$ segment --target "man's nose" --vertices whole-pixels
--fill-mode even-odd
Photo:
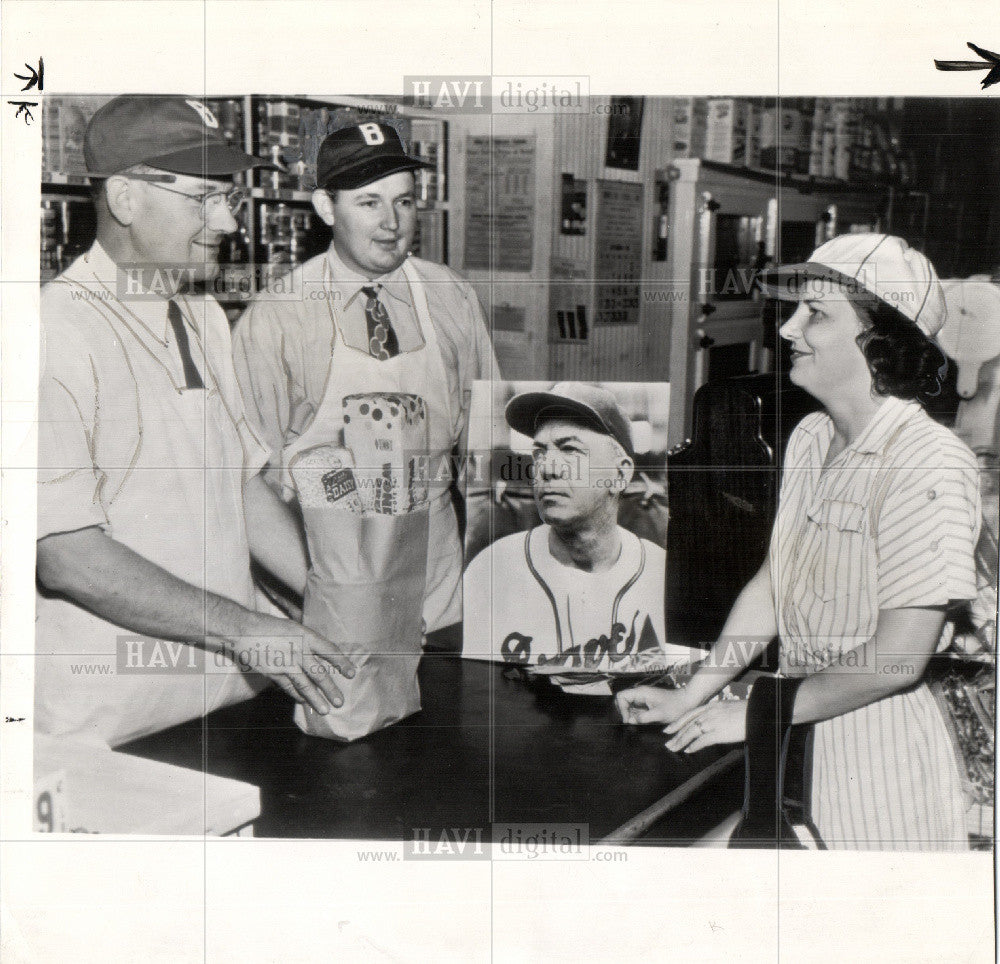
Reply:
[[[395,208],[395,206],[390,204],[384,207],[382,221],[382,227],[393,232],[397,230],[399,222],[398,213]]]
[[[536,473],[538,478],[542,480],[552,479],[557,473],[556,460],[552,453],[544,453],[538,457],[536,464]]]
[[[796,310],[786,322],[780,327],[779,332],[780,336],[789,341],[793,341],[801,334],[804,322],[808,314],[809,309],[804,303],[800,303]]]
[[[239,223],[225,202],[219,200],[208,212],[206,218],[206,225],[210,230],[223,234],[230,234],[236,232],[240,227]]]

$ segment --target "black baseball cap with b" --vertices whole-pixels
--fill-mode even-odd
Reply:
[[[317,158],[317,187],[321,189],[356,189],[398,172],[433,167],[434,165],[407,153],[400,135],[391,125],[371,122],[343,127],[329,134],[320,146]]]
[[[218,119],[202,101],[181,96],[146,95],[122,95],[111,100],[96,111],[89,122],[84,139],[84,157],[90,177],[107,177],[142,163],[167,172],[198,177],[226,176],[254,167],[275,167],[270,161],[246,153],[230,144],[223,136]]]

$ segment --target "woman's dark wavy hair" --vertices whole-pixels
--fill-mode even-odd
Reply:
[[[896,309],[873,296],[848,295],[865,329],[855,338],[865,357],[872,375],[875,393],[885,396],[889,395],[902,399],[922,401],[936,396],[940,393],[947,371],[948,362],[941,349],[910,320]]]

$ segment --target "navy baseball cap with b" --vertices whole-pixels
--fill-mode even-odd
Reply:
[[[197,99],[180,96],[123,95],[113,99],[97,110],[89,122],[84,139],[84,154],[88,172],[93,177],[107,177],[142,163],[167,172],[198,177],[226,176],[254,167],[275,167],[270,161],[250,155],[231,145],[222,134],[218,120],[207,106]]]
[[[505,419],[512,429],[532,438],[542,424],[553,420],[565,420],[582,424],[601,434],[608,435],[621,445],[631,460],[635,461],[630,423],[611,392],[598,386],[581,383],[563,382],[555,385],[548,391],[522,393],[513,397],[506,406]]]
[[[391,125],[371,122],[348,126],[334,131],[325,138],[320,146],[317,158],[317,187],[321,189],[340,189],[351,190],[362,187],[395,173],[402,171],[434,167],[434,165],[407,153],[400,135]]]

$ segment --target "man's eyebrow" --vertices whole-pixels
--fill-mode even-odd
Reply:
[[[575,442],[583,445],[582,439],[578,436],[574,435],[568,435],[566,436],[562,436],[549,440],[553,443],[557,445],[569,442]],[[541,448],[545,446],[535,441],[532,447]]]

